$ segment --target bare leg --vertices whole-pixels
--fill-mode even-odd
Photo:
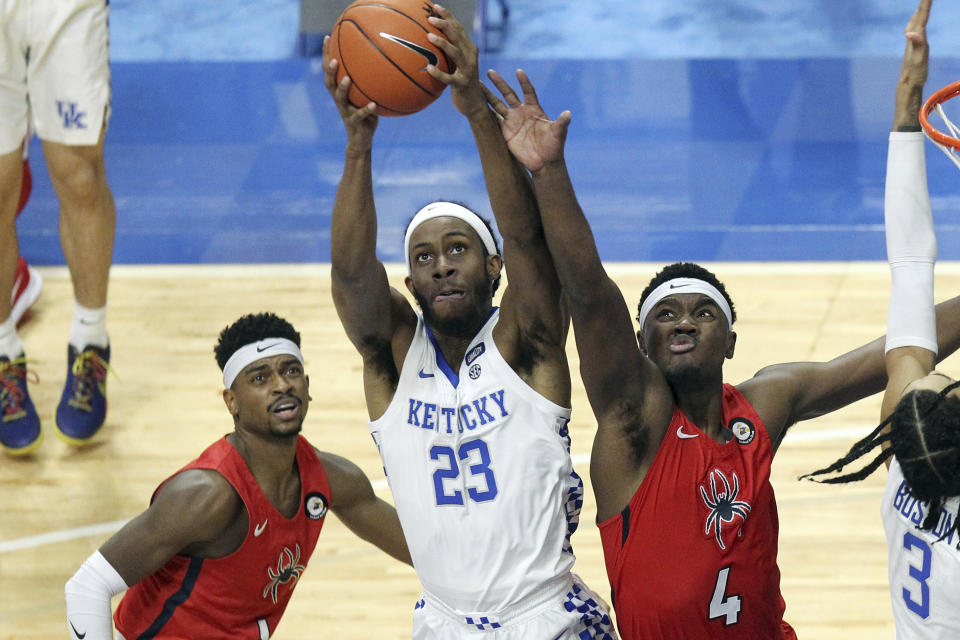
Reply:
[[[112,260],[116,215],[113,197],[106,180],[103,154],[105,127],[96,146],[70,146],[43,140],[44,152],[52,183],[60,202],[59,228],[61,243],[71,276],[76,301],[85,307],[98,308],[106,306],[109,271]]]

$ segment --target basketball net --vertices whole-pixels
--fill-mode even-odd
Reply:
[[[942,150],[955,165],[960,169],[960,156],[957,155],[960,148],[960,129],[952,122],[943,109],[943,103],[960,94],[960,80],[943,88],[931,95],[924,103],[920,111],[919,117],[921,125],[927,137]],[[929,120],[929,115],[935,110],[943,122],[948,133],[938,130]]]

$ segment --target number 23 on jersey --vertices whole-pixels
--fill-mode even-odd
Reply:
[[[464,505],[464,488],[470,501],[479,503],[491,501],[497,497],[498,489],[491,463],[490,453],[486,442],[480,439],[463,442],[455,451],[451,446],[435,445],[429,451],[429,458],[439,463],[433,473],[433,481],[437,506],[452,505]]]

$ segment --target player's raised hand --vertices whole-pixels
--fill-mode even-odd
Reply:
[[[563,111],[556,120],[550,120],[539,104],[535,89],[523,70],[517,70],[516,74],[523,94],[522,102],[511,87],[496,71],[490,70],[488,76],[504,98],[501,99],[484,87],[489,104],[500,118],[501,129],[510,151],[530,172],[537,172],[548,164],[562,160],[566,134],[571,118],[570,111]]]
[[[427,36],[432,43],[445,53],[452,66],[451,73],[446,73],[431,64],[426,67],[427,72],[436,79],[451,87],[451,96],[453,104],[457,110],[468,117],[475,114],[481,113],[487,109],[487,102],[478,75],[478,49],[461,23],[443,6],[434,4],[435,15],[428,18],[429,22],[442,31],[447,39],[431,34]]]
[[[932,4],[932,0],[920,0],[918,7],[908,23],[905,30],[905,35],[909,41],[926,48],[926,25],[928,21]]]
[[[372,137],[378,123],[378,117],[375,113],[376,104],[371,102],[360,108],[355,107],[348,101],[348,95],[351,82],[349,76],[344,76],[338,83],[336,78],[339,61],[330,57],[330,36],[325,36],[322,51],[322,66],[324,73],[324,82],[336,105],[346,128],[348,136],[348,144],[358,141],[368,144],[372,141]]]
[[[933,0],[920,0],[918,7],[905,28],[906,43],[900,75],[896,92],[896,101],[894,123],[894,130],[919,130],[919,111],[922,101],[922,91],[928,76],[929,54],[929,45],[926,35],[926,28]]]

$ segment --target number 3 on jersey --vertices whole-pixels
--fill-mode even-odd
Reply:
[[[905,587],[902,588],[902,597],[907,608],[923,619],[928,618],[930,611],[930,597],[929,586],[927,582],[931,575],[931,567],[932,553],[928,544],[922,539],[907,531],[904,536],[904,548],[908,550],[919,549],[921,553],[920,566],[918,567],[913,564],[909,564],[909,575],[919,584],[920,590],[912,590]],[[919,594],[919,603],[915,598]]]
[[[498,492],[497,486],[493,472],[490,468],[490,457],[487,445],[484,441],[478,439],[461,444],[455,453],[452,447],[436,445],[430,449],[430,458],[440,462],[440,466],[433,472],[433,479],[437,505],[464,505],[463,494],[458,488],[448,492],[448,486],[444,482],[456,480],[461,474],[460,462],[465,462],[470,477],[465,479],[467,492],[470,499],[477,503],[493,500]]]
[[[708,618],[711,619],[725,617],[725,626],[735,625],[738,621],[739,613],[741,609],[741,595],[726,595],[727,584],[730,570],[730,567],[724,567],[719,571],[713,594],[709,604],[709,611]]]

